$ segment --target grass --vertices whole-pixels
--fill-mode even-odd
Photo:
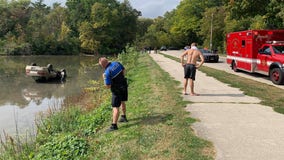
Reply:
[[[222,82],[228,84],[233,87],[238,88],[242,91],[243,91],[245,95],[247,95],[259,98],[261,100],[261,104],[272,107],[275,111],[279,113],[284,114],[284,93],[283,95],[284,90],[279,88],[249,79],[237,76],[237,75],[232,74],[204,66],[202,66],[199,70],[205,73],[209,76],[213,77]],[[163,55],[169,58],[179,62],[179,58],[174,57],[164,54]]]
[[[214,151],[211,143],[196,137],[190,127],[190,126],[195,120],[189,117],[187,112],[184,109],[185,104],[180,96],[180,88],[177,87],[178,83],[175,81],[154,62],[152,60],[147,54],[143,56],[140,56],[139,60],[135,68],[128,72],[128,76],[131,83],[129,90],[130,99],[127,104],[127,113],[130,121],[126,124],[119,124],[119,131],[106,134],[104,132],[100,132],[93,142],[96,142],[93,158],[98,159],[168,159],[213,159],[214,155]]]
[[[0,159],[19,159],[23,160],[38,159],[49,159],[64,160],[81,159],[79,160],[90,159],[100,160],[109,159],[157,159],[170,160],[174,159],[195,160],[210,160],[215,158],[215,152],[212,143],[211,143],[196,136],[190,127],[196,120],[189,117],[189,113],[185,111],[186,102],[182,101],[180,94],[180,89],[177,81],[175,81],[152,60],[148,54],[140,54],[131,49],[128,54],[121,54],[118,58],[127,69],[127,76],[129,83],[129,100],[127,103],[127,111],[128,123],[118,124],[119,130],[114,132],[106,133],[105,130],[110,126],[111,120],[110,91],[104,88],[102,82],[92,82],[90,87],[81,95],[77,97],[70,97],[65,100],[66,105],[60,110],[50,110],[48,114],[41,115],[43,118],[37,121],[38,125],[38,133],[36,139],[31,142],[17,142],[12,138],[8,138],[6,143],[2,143],[2,151],[0,155]]]
[[[244,94],[255,97],[259,98],[261,100],[261,104],[269,106],[273,108],[276,112],[284,114],[284,97],[283,90],[278,88],[271,85],[264,84],[260,82],[255,81],[245,78],[241,78],[235,75],[226,73],[226,72],[206,67],[202,67],[201,71],[207,74],[208,75],[213,77],[222,82],[229,84],[233,87],[238,88],[244,92]]]

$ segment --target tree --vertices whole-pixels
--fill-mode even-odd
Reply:
[[[202,25],[201,19],[203,18],[203,14],[207,8],[209,8],[217,6],[221,6],[223,5],[223,1],[217,0],[205,0],[201,1],[197,0],[182,0],[175,11],[173,21],[174,19],[174,21],[170,30],[170,31],[177,39],[177,43],[185,45],[194,42],[201,44],[203,43],[203,37],[199,37],[198,34],[200,32],[200,28],[203,24]]]
[[[225,20],[224,22],[225,16],[225,11],[224,7],[213,7],[205,10],[203,18],[201,20],[202,26],[201,24],[201,29],[199,33],[200,36],[203,37],[203,47],[213,49],[223,50],[223,42],[225,38],[225,30],[224,32],[225,24]]]
[[[93,37],[96,36],[93,30],[92,24],[91,24],[87,22],[83,22],[82,24],[81,22],[81,27],[79,29],[80,34],[79,39],[81,42],[81,47],[85,52],[92,53],[97,53],[100,46],[100,42],[95,40]]]
[[[119,3],[114,0],[111,1],[104,2],[100,2],[95,3],[92,7],[91,13],[90,20],[83,23],[80,28],[80,38],[81,44],[83,44],[84,48],[90,51],[90,53],[98,52],[104,54],[108,54],[119,53],[126,47],[127,43],[131,43],[135,40],[137,21],[139,14],[140,13],[131,7],[128,1],[124,1],[123,3]],[[94,44],[96,46],[91,48],[90,44]],[[92,27],[91,29],[90,24]]]
[[[83,0],[85,1],[79,0],[67,0],[66,3],[66,4],[68,11],[68,19],[67,23],[71,28],[74,32],[74,35],[77,36],[79,35],[78,29],[79,29],[81,23],[85,21],[89,21],[90,20],[91,10],[92,5],[96,2],[98,1],[96,0]]]
[[[115,6],[117,6],[117,2],[114,0],[67,0],[66,3],[66,4],[68,11],[68,19],[67,23],[74,32],[74,35],[77,36],[79,35],[79,31],[78,30],[80,27],[81,23],[86,21],[90,21],[91,19],[92,6],[96,3],[100,3],[105,4],[112,8]]]
[[[119,9],[120,14],[118,21],[118,26],[117,26],[119,30],[118,32],[119,36],[117,40],[115,40],[115,42],[119,42],[114,45],[114,47],[118,48],[120,50],[125,49],[125,47],[128,43],[131,44],[133,43],[136,38],[136,33],[138,29],[137,25],[138,17],[139,16],[141,16],[141,12],[140,12],[135,9],[133,9],[128,0],[124,0],[124,2],[120,4]]]
[[[269,4],[270,0],[256,0],[252,1],[248,0],[232,0],[227,3],[225,7],[227,11],[226,18],[226,27],[225,31],[228,33],[229,32],[242,30],[251,29],[263,29],[267,28],[267,24],[263,18],[265,18],[265,11],[267,7]],[[256,27],[258,28],[253,28]]]
[[[25,39],[27,35],[25,30],[25,26],[26,26],[30,16],[30,1],[26,0],[14,1],[8,2],[10,1],[1,0],[0,3],[0,12],[1,10],[0,19],[1,19],[0,24],[0,39],[3,39],[2,44],[3,49],[6,54],[14,54],[25,53],[25,52],[30,50],[30,45],[25,42]]]
[[[138,18],[137,25],[137,29],[136,36],[138,37],[142,37],[147,31],[148,27],[152,25],[154,23],[153,19],[147,18]]]
[[[49,35],[50,33],[44,30],[45,26],[45,16],[49,14],[51,9],[51,8],[44,4],[43,5],[43,0],[40,0],[32,4],[32,11],[28,24],[26,28],[27,29],[27,33],[29,36],[27,37],[27,41],[32,45],[33,51],[34,53],[41,54],[45,53],[48,48],[45,37]]]
[[[283,28],[284,22],[284,5],[282,0],[270,0],[268,5],[266,6],[265,7],[266,13],[265,11],[265,16],[262,17],[267,25],[267,29],[268,28],[272,29]]]
[[[57,3],[53,3],[53,9],[46,5],[42,3],[42,0],[38,1],[39,2],[32,3],[33,9],[27,28],[29,36],[28,41],[32,46],[34,54],[77,54],[79,51],[79,46],[78,42],[76,38],[72,37],[70,27],[66,24],[67,18],[67,12],[66,8],[62,7]]]

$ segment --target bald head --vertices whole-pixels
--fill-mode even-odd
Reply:
[[[101,57],[100,59],[99,57],[99,63],[103,68],[107,68],[105,67],[107,66],[109,62],[105,57]]]

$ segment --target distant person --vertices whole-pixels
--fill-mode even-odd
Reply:
[[[154,49],[154,53],[157,54],[158,53],[157,48],[156,46]]]
[[[190,82],[190,95],[194,96],[198,96],[200,94],[195,93],[194,90],[194,83],[195,79],[196,71],[199,67],[201,67],[204,62],[204,58],[202,54],[198,49],[196,43],[192,43],[191,46],[191,48],[185,51],[181,56],[180,61],[181,59],[181,64],[184,68],[184,86],[183,93],[184,95],[188,95],[187,91],[186,93],[188,82],[188,78]],[[184,64],[184,59],[185,55],[187,57],[186,64]],[[200,63],[197,63],[198,58],[200,58]]]
[[[105,57],[101,57],[99,60],[99,64],[105,69],[104,74],[103,72],[104,83],[106,87],[111,89],[112,94],[112,98],[111,102],[113,110],[112,123],[110,127],[107,131],[113,131],[118,129],[118,128],[117,124],[119,116],[119,109],[121,106],[122,112],[122,114],[120,119],[119,122],[128,122],[127,118],[126,117],[126,103],[125,103],[128,99],[128,88],[127,81],[125,77],[125,69],[123,65],[121,63],[117,62],[109,62]]]
[[[148,53],[151,54],[151,49],[153,48],[149,47],[148,48]]]

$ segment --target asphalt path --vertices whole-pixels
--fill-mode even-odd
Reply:
[[[191,127],[197,135],[212,142],[216,152],[216,160],[284,160],[284,115],[274,112],[271,107],[261,105],[258,98],[244,95],[238,88],[233,88],[213,78],[208,76],[204,73],[197,71],[195,86],[195,91],[201,95],[197,96],[182,95],[183,69],[180,63],[165,57],[160,54],[152,54],[150,55],[156,63],[174,79],[180,82],[181,94],[185,101],[194,102],[187,105],[186,109],[190,114],[190,116],[195,118],[199,121],[194,123]],[[168,51],[163,53],[179,57],[182,51]],[[221,59],[220,66],[222,63]]]

